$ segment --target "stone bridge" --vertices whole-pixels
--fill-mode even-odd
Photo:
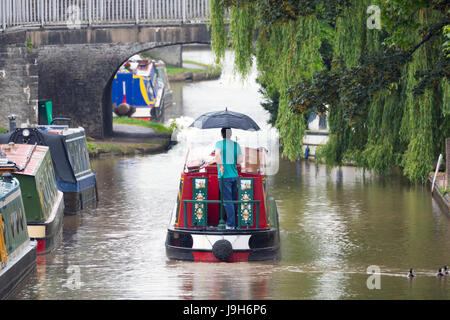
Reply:
[[[130,57],[137,53],[155,48],[197,43],[206,44],[210,43],[210,35],[206,23],[208,2],[203,0],[77,0],[85,5],[86,16],[80,15],[76,26],[58,18],[57,12],[62,13],[63,4],[74,0],[37,0],[49,6],[35,7],[38,25],[31,23],[13,23],[5,17],[11,8],[4,4],[15,3],[14,10],[29,10],[30,6],[35,0],[0,0],[2,27],[0,40],[0,126],[8,128],[7,114],[13,113],[18,116],[17,123],[37,123],[38,100],[42,99],[51,100],[53,104],[53,117],[71,117],[71,126],[83,126],[89,136],[100,139],[112,134],[112,120],[111,87],[114,76],[121,65]],[[119,11],[110,10],[113,14],[112,19],[106,10],[111,3],[122,4],[119,10],[124,10],[122,20],[115,19],[113,15],[122,16]],[[29,21],[33,14],[24,15]],[[169,8],[167,3],[172,3],[175,7]],[[196,12],[197,16],[192,19],[192,12]],[[101,11],[99,5],[103,2],[104,6]],[[149,7],[155,9],[150,15]],[[161,11],[164,3],[166,12]],[[60,4],[58,8],[49,5]],[[193,11],[193,4],[197,10]]]

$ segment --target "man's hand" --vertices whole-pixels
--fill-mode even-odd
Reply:
[[[222,166],[221,164],[219,170],[223,175],[224,169],[223,164]]]

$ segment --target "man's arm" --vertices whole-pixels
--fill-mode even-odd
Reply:
[[[224,170],[222,162],[221,150],[216,148],[215,151],[215,160],[217,164],[218,164],[220,169],[219,169],[222,173]]]
[[[241,164],[243,162],[244,158],[239,144],[237,144],[237,164]]]

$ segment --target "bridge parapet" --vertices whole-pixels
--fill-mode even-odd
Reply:
[[[113,25],[151,25],[201,23],[209,20],[209,0],[0,0],[0,30],[5,31],[21,29],[46,28],[62,27],[71,29],[75,29],[98,26],[103,27]]]
[[[182,45],[195,43],[210,44],[210,35],[206,22],[209,14],[209,0],[0,0],[0,76],[0,92],[3,97],[0,101],[0,127],[7,127],[7,115],[12,112],[17,114],[17,123],[37,123],[37,99],[47,99],[53,101],[53,113],[55,117],[71,117],[73,126],[84,126],[87,134],[95,138],[103,138],[112,134],[112,114],[111,87],[114,76],[121,65],[131,56],[142,51],[170,46],[180,52]]]

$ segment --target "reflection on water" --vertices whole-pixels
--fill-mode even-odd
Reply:
[[[176,199],[180,172],[184,158],[184,147],[179,144],[167,153],[146,156],[98,159],[92,161],[93,170],[97,173],[99,196],[98,208],[85,210],[80,215],[64,217],[63,244],[53,252],[39,259],[37,269],[12,298],[17,299],[449,299],[450,278],[438,279],[434,276],[439,267],[450,263],[450,221],[448,216],[443,215],[426,190],[419,186],[410,186],[398,176],[380,178],[350,167],[329,170],[324,166],[306,162],[281,161],[279,174],[269,177],[270,191],[277,201],[281,234],[282,258],[280,262],[216,264],[169,261],[166,257],[164,243],[170,213]],[[197,83],[173,84],[177,104],[166,111],[166,117],[173,118],[185,115],[193,118],[207,111],[222,109],[224,105],[249,114],[261,125],[268,119],[267,113],[259,107],[260,98],[252,78],[244,85],[233,79],[231,72],[226,72],[220,80]],[[366,269],[373,264],[381,268],[381,290],[369,290],[366,285],[367,278]],[[405,277],[410,267],[414,268],[417,278],[411,281]],[[226,64],[231,62],[231,56],[228,52]]]

